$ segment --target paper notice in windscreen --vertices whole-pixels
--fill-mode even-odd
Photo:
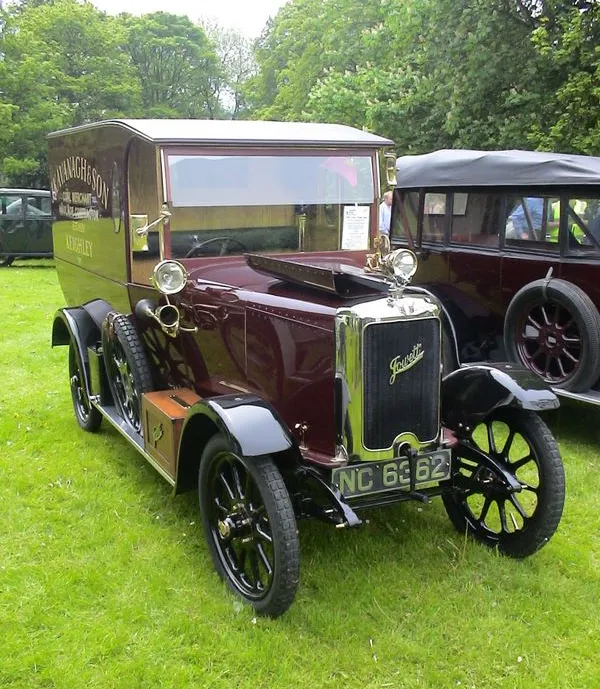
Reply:
[[[363,250],[369,248],[369,230],[370,206],[345,206],[344,210],[341,247],[344,250]]]

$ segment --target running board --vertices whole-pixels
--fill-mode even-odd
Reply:
[[[581,393],[568,391],[558,388],[552,388],[554,393],[559,396],[600,406],[600,392],[593,390]]]
[[[175,487],[175,479],[167,473],[163,467],[144,449],[144,441],[142,436],[134,431],[129,424],[122,419],[114,406],[103,406],[91,399],[93,405],[112,426],[118,430],[121,434],[152,466],[171,486]]]

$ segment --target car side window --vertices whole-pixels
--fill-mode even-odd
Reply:
[[[453,206],[451,236],[451,243],[481,247],[499,247],[499,240],[500,215],[502,204],[502,198],[499,194],[489,193],[455,193],[453,197]]]
[[[507,200],[507,216],[505,226],[505,233],[507,246],[533,247],[539,249],[559,251],[560,201],[559,197],[523,195],[508,195]]]
[[[448,195],[444,193],[437,193],[427,192],[424,197],[422,241],[426,242],[443,243],[445,239],[446,217],[446,210],[448,202]]]
[[[417,235],[418,218],[419,196],[418,192],[412,192],[396,191],[395,194],[392,223],[391,239],[410,244],[408,238],[409,234],[415,242]]]
[[[28,196],[26,200],[25,211],[26,218],[34,218],[46,215],[50,215],[51,211],[50,204],[50,197]]]
[[[600,198],[583,198],[577,197],[568,199],[566,212],[567,238],[568,251],[574,253],[589,252],[600,254]]]
[[[0,198],[0,215],[14,218],[20,216],[23,208],[21,195],[5,194]]]

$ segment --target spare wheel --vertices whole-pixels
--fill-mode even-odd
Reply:
[[[575,392],[587,391],[600,377],[600,314],[591,300],[579,287],[560,279],[540,279],[524,286],[515,294],[508,307],[505,320],[504,341],[507,354],[510,360],[521,363],[539,375],[553,386]]]

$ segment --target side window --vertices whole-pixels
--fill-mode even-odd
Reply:
[[[424,198],[422,242],[431,242],[440,243],[444,242],[445,237],[446,217],[446,210],[448,199],[448,195],[444,193],[435,193],[427,192]]]
[[[529,245],[549,250],[558,251],[559,247],[560,201],[557,197],[524,195],[509,195],[507,201],[507,210],[508,214],[505,225],[505,235],[508,246],[518,246],[525,247]]]
[[[397,191],[395,192],[391,238],[397,240],[407,244],[409,234],[416,242],[417,232],[418,212],[419,196],[418,192],[407,192]]]
[[[479,247],[489,247],[494,248],[499,246],[499,234],[502,199],[500,195],[492,193],[455,193],[453,197],[453,206],[451,236],[451,243]]]
[[[50,199],[45,197],[33,196],[29,196],[26,200],[25,211],[26,218],[38,218],[38,217],[50,214]]]
[[[21,195],[5,194],[0,197],[0,215],[9,217],[14,219],[16,217],[22,215],[23,204]]]
[[[569,198],[567,208],[567,243],[569,251],[575,252],[600,253],[600,198],[581,198]]]

